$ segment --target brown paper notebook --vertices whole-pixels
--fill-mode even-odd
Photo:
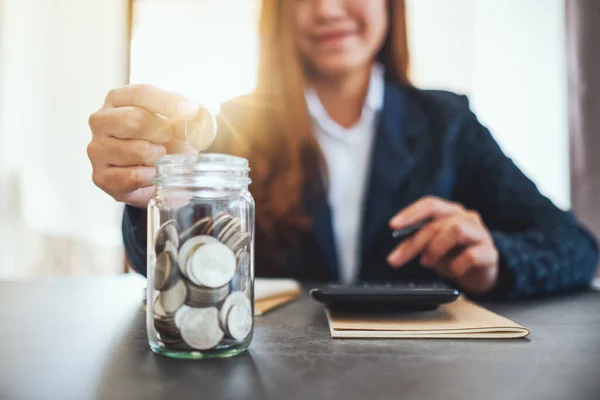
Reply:
[[[286,279],[256,278],[255,281],[255,315],[260,316],[267,312],[290,302],[297,298],[301,293],[301,287],[299,283],[294,280]]]
[[[462,297],[452,303],[443,305],[437,311],[384,315],[352,315],[336,313],[326,310],[332,338],[472,338],[520,338],[529,335],[530,331],[510,320],[473,303]]]
[[[294,300],[298,295],[289,295],[287,296],[273,297],[273,298],[255,301],[255,313],[254,311],[255,316],[261,316],[269,311],[273,310],[290,302]]]

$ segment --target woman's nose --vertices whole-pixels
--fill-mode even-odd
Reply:
[[[316,19],[325,20],[335,19],[344,15],[345,5],[345,0],[314,0],[315,13]]]

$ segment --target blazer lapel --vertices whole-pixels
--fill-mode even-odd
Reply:
[[[391,233],[388,227],[388,221],[398,210],[394,195],[410,175],[428,142],[427,129],[427,122],[418,102],[411,99],[411,89],[391,83],[386,83],[384,97],[384,105],[371,157],[370,176],[364,207],[362,227],[362,244],[361,255],[365,254],[379,234],[386,230]]]

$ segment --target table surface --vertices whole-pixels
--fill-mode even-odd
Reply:
[[[0,399],[176,399],[180,398],[227,399],[332,399],[520,399],[600,399],[600,292],[591,291],[520,303],[485,304],[491,309],[531,329],[530,338],[511,340],[484,340],[412,339],[378,340],[330,339],[323,309],[306,296],[293,303],[257,319],[254,339],[248,352],[230,359],[192,361],[174,360],[152,353],[147,343],[144,316],[141,306],[144,281],[134,276],[95,278],[59,278],[41,281],[0,283]]]

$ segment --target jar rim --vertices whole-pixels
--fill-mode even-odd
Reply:
[[[226,154],[210,153],[202,153],[200,154],[183,154],[167,155],[162,157],[154,163],[157,168],[157,175],[153,181],[155,184],[170,187],[185,186],[232,187],[246,187],[252,182],[248,175],[250,170],[247,159]]]
[[[155,162],[155,166],[179,164],[181,165],[202,163],[205,164],[221,164],[233,167],[248,167],[248,160],[241,157],[217,153],[201,153],[199,154],[172,154],[163,156]]]

